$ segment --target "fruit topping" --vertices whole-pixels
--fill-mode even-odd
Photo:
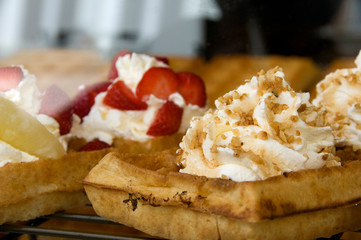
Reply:
[[[60,158],[65,154],[65,150],[54,135],[47,130],[45,126],[40,123],[37,119],[22,109],[18,107],[12,102],[4,98],[0,97],[0,112],[1,110],[0,119],[0,139],[5,142],[20,150],[41,158]]]
[[[169,65],[169,61],[168,58],[160,56],[154,56],[154,58],[155,58],[159,61],[165,63],[163,64]]]
[[[58,86],[52,85],[46,90],[43,98],[41,104],[39,113],[47,115],[54,118],[59,123],[59,127],[60,135],[66,134],[70,132],[72,126],[73,114],[73,109],[71,101],[67,94],[62,90]]]
[[[204,83],[200,77],[192,73],[184,72],[180,72],[182,73],[177,73],[177,76],[179,80],[179,84],[178,91],[183,97],[185,100],[187,104],[197,105],[200,107],[204,107],[206,104],[206,94],[205,87]]]
[[[23,74],[22,70],[20,67],[14,66],[16,67],[4,67],[0,68],[0,91],[4,92],[17,87],[19,83],[22,79],[24,75]]]
[[[118,80],[111,86],[106,95],[103,101],[103,103],[111,107],[121,110],[143,110],[147,109],[147,104],[139,99],[133,92],[130,88],[128,88],[124,82],[120,80]]]
[[[92,151],[99,150],[101,149],[110,147],[110,145],[109,144],[98,139],[96,139],[87,143],[78,150],[81,151]]]
[[[122,51],[121,49],[113,59],[110,70],[108,75],[108,79],[113,80],[117,78],[118,77],[118,73],[116,67],[116,62],[118,58],[124,56],[128,54],[133,54],[130,51],[122,49]]]
[[[136,89],[136,94],[139,99],[146,100],[152,94],[158,98],[168,100],[168,96],[176,92],[178,87],[178,80],[176,75],[171,69],[162,67],[153,67],[146,71],[138,85]]]
[[[181,123],[183,111],[184,110],[171,101],[167,101],[158,111],[150,127],[147,132],[148,135],[153,136],[157,136],[170,135],[176,133],[179,129]]]
[[[102,92],[106,91],[111,83],[112,82],[101,82],[86,87],[83,89],[75,96],[73,104],[74,112],[76,114],[82,119],[86,116],[87,116],[90,111],[91,108],[94,104],[96,95],[101,92]]]

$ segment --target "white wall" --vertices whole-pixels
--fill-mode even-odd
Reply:
[[[203,41],[202,26],[202,19],[206,17],[211,18],[219,18],[219,12],[214,0],[0,0],[0,57],[8,55],[20,49],[36,47],[53,47],[62,44],[66,47],[93,49],[99,50],[104,56],[109,57],[120,48],[126,48],[133,51],[155,53],[179,54],[184,55],[194,55],[199,44]]]

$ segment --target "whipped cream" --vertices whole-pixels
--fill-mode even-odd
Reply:
[[[144,142],[154,137],[146,134],[154,118],[158,111],[164,104],[166,100],[160,99],[151,94],[149,98],[146,102],[149,107],[145,110],[141,110],[131,111],[133,110],[124,111],[112,108],[102,102],[108,92],[102,92],[96,96],[95,103],[92,107],[88,115],[84,117],[82,123],[79,118],[75,117],[71,133],[74,136],[90,141],[96,138],[111,145],[116,138],[123,138],[135,141]],[[153,67],[170,67],[153,57],[143,54],[132,53],[119,58],[116,62],[116,66],[118,73],[118,77],[113,83],[122,80],[134,93],[138,84],[147,70]],[[178,132],[185,132],[189,125],[190,120],[194,116],[201,116],[206,110],[206,108],[201,108],[195,105],[187,104],[182,96],[178,93],[174,93],[167,98],[183,109],[182,122]]]
[[[309,101],[309,93],[295,93],[284,79],[284,74],[278,67],[265,73],[261,72],[245,84],[221,97],[215,102],[217,109],[208,111],[204,116],[195,118],[191,121],[191,125],[180,144],[181,149],[180,164],[182,168],[180,172],[216,178],[231,179],[235,181],[248,181],[261,180],[287,172],[305,169],[313,169],[325,166],[339,165],[338,159],[333,155],[334,149],[334,141],[331,128],[323,126],[322,115],[318,114],[317,110]]]
[[[48,131],[58,138],[65,151],[67,148],[66,136],[60,136],[59,131],[59,125],[57,121],[53,118],[43,114],[38,114],[40,108],[43,95],[38,88],[37,84],[37,80],[35,76],[31,74],[25,69],[21,66],[17,66],[20,67],[23,73],[23,79],[19,83],[17,87],[4,92],[0,92],[0,96],[9,100],[16,104],[16,106],[24,110],[37,119],[41,124],[45,126]],[[38,160],[38,157],[30,155],[17,149],[10,145],[0,140],[0,167],[7,163],[22,162],[26,162]]]
[[[38,160],[38,157],[33,156],[21,151],[2,141],[0,141],[0,167],[1,167],[8,163],[23,162],[28,162]]]
[[[312,102],[317,106],[324,107],[326,110],[325,122],[333,127],[333,133],[335,137],[336,146],[340,147],[347,146],[352,146],[353,150],[356,151],[361,149],[361,50],[355,61],[357,68],[341,69],[329,74],[321,81],[316,85],[316,97]]]
[[[128,54],[122,57],[119,57],[116,62],[116,67],[118,74],[118,80],[123,80],[126,85],[134,92],[144,73],[152,67],[169,67],[169,66],[153,57],[143,54],[131,53],[133,54]]]

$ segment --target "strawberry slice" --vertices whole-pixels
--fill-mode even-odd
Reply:
[[[153,136],[159,136],[170,135],[176,133],[179,129],[181,123],[183,111],[184,110],[171,101],[167,101],[158,111],[155,117],[153,122],[147,132],[148,135]]]
[[[39,113],[47,115],[54,118],[59,124],[60,131],[60,135],[63,135],[69,133],[72,126],[73,114],[73,109],[71,101],[67,94],[62,90],[58,86],[52,85],[46,90],[43,98],[41,104]]]
[[[205,85],[202,79],[198,76],[192,73],[184,72],[180,72],[182,73],[177,73],[177,76],[179,80],[179,84],[178,91],[183,97],[185,100],[187,104],[197,105],[200,107],[204,107],[206,104],[206,94]]]
[[[92,151],[99,150],[105,148],[109,148],[110,146],[109,144],[98,139],[96,139],[87,143],[78,150],[81,151]]]
[[[126,86],[126,84],[122,81],[118,80],[111,86],[106,95],[103,101],[103,103],[111,107],[121,110],[143,110],[147,109],[147,104],[136,97],[132,90]]]
[[[24,76],[21,68],[16,66],[14,67],[4,67],[0,68],[0,91],[4,92],[17,87],[19,83],[23,78]]]
[[[121,49],[113,59],[110,70],[108,75],[108,79],[113,80],[117,78],[118,77],[118,73],[116,67],[116,62],[118,58],[124,56],[128,54],[133,54],[130,51],[123,49],[122,50]]]
[[[151,93],[158,98],[168,100],[169,95],[177,91],[178,85],[178,80],[176,75],[171,69],[162,67],[153,67],[146,71],[138,85],[136,89],[136,94],[138,98],[144,100],[148,98]]]
[[[160,56],[152,56],[157,59],[155,60],[157,60],[164,63],[164,64],[169,65],[169,61],[168,58]]]
[[[94,104],[95,100],[94,100],[97,95],[98,94],[107,90],[111,82],[101,82],[86,87],[80,91],[79,92],[75,97],[73,103],[74,109],[74,113],[76,114],[82,119],[86,116],[87,116],[90,111],[91,108]]]

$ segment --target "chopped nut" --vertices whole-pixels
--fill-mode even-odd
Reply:
[[[225,112],[227,115],[231,115],[232,113],[233,112],[229,109],[226,109]]]
[[[235,90],[232,94],[233,99],[239,99],[240,98],[240,94],[236,91]]]
[[[221,177],[223,179],[229,179],[226,175],[222,174]]]
[[[238,137],[234,137],[231,139],[231,143],[230,144],[232,148],[238,148],[242,146],[243,144],[243,143]]]
[[[218,150],[216,145],[213,145],[210,150],[212,153],[218,153]]]
[[[290,121],[297,122],[299,120],[298,116],[294,115],[293,116],[292,115],[290,119],[292,120]]]
[[[263,131],[261,131],[257,134],[256,138],[258,138],[262,140],[267,140],[268,139],[268,135],[267,132]]]

